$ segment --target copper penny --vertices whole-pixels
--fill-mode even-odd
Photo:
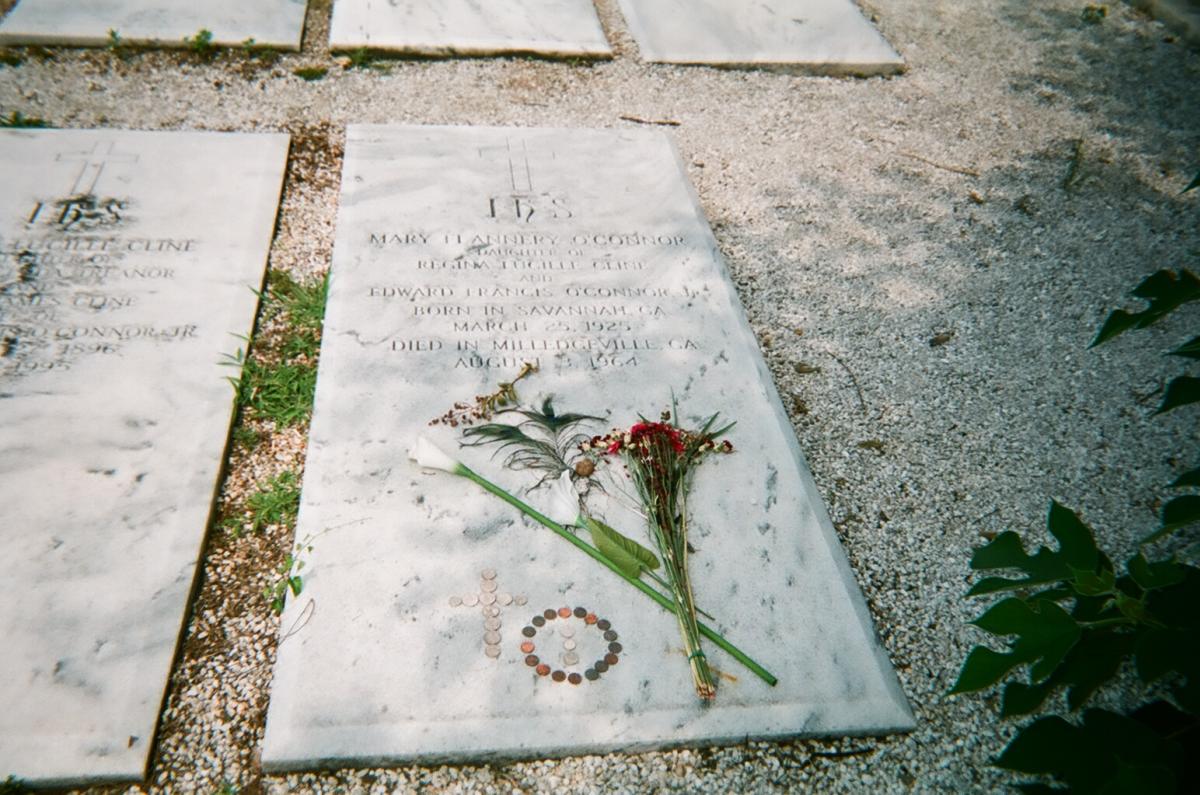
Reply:
[[[596,623],[597,628],[603,631],[607,631],[611,628],[611,624],[608,620],[604,619],[599,619]]]
[[[604,656],[604,661],[610,666],[616,665],[619,661],[619,657],[615,653],[610,653]]]
[[[567,677],[566,672],[559,670],[555,670],[552,674],[552,679],[556,682],[560,682],[564,681]]]
[[[594,670],[599,673],[603,673],[608,671],[609,665],[603,660],[598,660],[594,666]]]
[[[568,607],[561,607],[558,611],[558,616],[562,618],[567,618],[571,616],[571,609]]]
[[[585,618],[587,614],[587,610],[582,607],[576,607],[573,613],[575,617],[580,618]]]
[[[522,633],[525,637],[532,638],[536,634],[536,630],[531,626],[527,626],[522,629]]]
[[[610,630],[604,632],[603,636],[606,641],[613,641],[617,640],[618,634],[614,631]]]
[[[546,676],[550,674],[551,670],[549,666],[545,664],[538,664],[536,669],[537,674],[541,676]]]
[[[532,618],[532,624],[537,627],[541,627],[545,625],[546,619],[542,615],[538,615]]]
[[[539,659],[536,655],[530,654],[525,657],[525,663],[530,667],[536,667],[539,663]]]
[[[531,641],[524,641],[520,646],[521,651],[526,654],[532,653],[535,649],[535,644]]]
[[[614,654],[619,654],[623,649],[622,645],[618,642],[611,642],[608,647],[610,652]]]
[[[570,673],[567,678],[568,682],[573,685],[579,685],[582,681],[582,676],[577,673]]]
[[[598,620],[597,616],[593,613],[588,613],[585,617],[585,621],[588,625],[592,625],[596,624]]]
[[[589,668],[584,672],[584,676],[587,680],[592,681],[598,680],[600,675],[595,668]]]
[[[558,614],[555,610],[551,609],[546,609],[543,613],[544,618],[547,620],[552,620],[556,618]]]

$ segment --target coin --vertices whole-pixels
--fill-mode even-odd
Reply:
[[[479,602],[485,605],[490,605],[495,603],[496,599],[495,595],[492,593],[484,593],[479,596]]]
[[[587,625],[592,625],[596,624],[598,620],[597,616],[593,613],[588,613],[585,617],[585,621]]]
[[[565,624],[559,628],[559,633],[562,637],[566,638],[570,638],[574,637],[575,631],[573,627],[569,624]]]
[[[567,618],[571,616],[571,609],[568,607],[561,607],[558,611],[558,616],[562,618]]]
[[[501,621],[497,618],[492,617],[487,619],[484,623],[485,628],[490,631],[495,631],[501,628]]]
[[[559,670],[555,670],[552,674],[552,679],[556,682],[561,682],[565,680],[567,675],[564,671]]]
[[[536,633],[536,629],[531,626],[525,626],[522,630],[523,635],[528,638],[532,638]]]
[[[547,620],[554,620],[557,616],[557,612],[552,609],[546,609],[543,613],[544,618]]]
[[[480,584],[481,590],[485,592],[491,593],[496,591],[498,587],[497,583],[493,580],[482,580]]]
[[[603,631],[607,631],[611,628],[611,624],[608,620],[604,619],[599,619],[596,623],[597,628]]]
[[[600,675],[595,668],[590,668],[584,671],[584,677],[590,681],[594,681],[598,680]]]
[[[567,651],[571,651],[575,650],[577,644],[573,639],[568,639],[563,641],[563,648]]]
[[[489,645],[494,645],[499,644],[501,640],[501,635],[497,632],[489,631],[484,634],[485,643]]]
[[[585,608],[581,607],[576,607],[573,612],[574,616],[578,618],[585,618],[588,612]]]
[[[495,570],[491,568],[486,568],[481,573],[481,578],[485,580],[494,580],[497,575]]]
[[[533,617],[532,622],[535,626],[540,627],[545,626],[546,620],[543,615],[538,615]]]
[[[619,661],[619,657],[615,653],[610,653],[604,656],[604,661],[610,666],[616,665]]]
[[[569,683],[573,685],[579,685],[582,681],[582,676],[578,673],[574,673],[569,674],[567,678]]]
[[[536,667],[539,663],[539,659],[536,655],[530,654],[525,657],[525,663],[530,667]]]
[[[611,642],[608,647],[610,652],[615,654],[619,654],[623,649],[622,645],[618,642]]]
[[[603,636],[606,641],[613,641],[617,640],[618,634],[614,631],[610,630],[604,632]]]
[[[520,606],[524,606],[527,602],[527,598],[523,595],[518,595],[513,598],[516,605]]]
[[[485,648],[485,653],[488,657],[493,658],[497,658],[500,656],[501,650],[499,646],[493,645],[487,645]]]
[[[599,673],[603,673],[608,671],[609,665],[603,660],[598,660],[594,665],[594,670]]]
[[[479,598],[474,594],[463,597],[463,604],[469,607],[476,606],[479,602]]]
[[[549,666],[544,663],[537,665],[536,670],[537,674],[541,676],[545,676],[549,675],[551,670]]]
[[[524,641],[520,646],[521,651],[526,654],[532,653],[535,649],[535,644],[531,641]]]
[[[578,664],[579,660],[579,657],[575,652],[569,651],[563,655],[563,663],[569,666]]]
[[[494,606],[484,606],[484,612],[485,616],[492,618],[499,617],[499,609]]]
[[[513,599],[511,595],[507,593],[498,593],[497,596],[497,602],[502,605],[506,606],[512,603]]]
[[[449,603],[451,607],[457,607],[462,606],[463,602],[462,598],[458,596],[453,596],[449,598]]]

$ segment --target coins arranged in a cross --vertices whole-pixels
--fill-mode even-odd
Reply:
[[[479,591],[462,596],[453,596],[448,600],[451,607],[480,608],[483,619],[483,628],[484,652],[488,658],[497,659],[501,653],[501,608],[512,605],[523,606],[527,603],[527,596],[519,594],[515,595],[499,590],[496,571],[490,567],[480,573]]]

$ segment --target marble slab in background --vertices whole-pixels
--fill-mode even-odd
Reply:
[[[913,722],[735,294],[719,252],[669,138],[655,131],[353,126],[348,131],[337,238],[297,538],[310,546],[303,596],[287,605],[262,755],[266,769],[546,756],[792,736],[881,733],[909,729]],[[405,454],[419,434],[429,434],[446,450],[457,450],[458,430],[427,424],[462,400],[489,393],[532,359],[542,369],[518,385],[527,404],[553,394],[558,410],[606,415],[593,433],[660,413],[675,394],[690,426],[714,411],[739,422],[729,436],[738,452],[709,461],[698,472],[691,504],[694,581],[698,602],[716,616],[719,629],[779,677],[773,689],[708,643],[708,655],[723,676],[715,703],[706,708],[696,698],[673,617],[558,537],[461,477],[421,471]],[[563,606],[588,608],[610,619],[624,647],[619,663],[597,681],[562,685],[540,677],[524,662],[522,627],[538,612]],[[499,658],[487,657],[482,613],[454,600],[479,594],[483,570],[495,569],[500,592],[528,600],[500,608]],[[517,493],[532,484],[531,473],[507,470],[490,449],[466,448],[457,453],[474,469]],[[598,506],[611,525],[644,539],[644,521],[614,500]],[[542,631],[535,642],[556,666],[561,638]],[[584,662],[597,654],[595,639],[581,632]],[[536,490],[527,499],[544,506],[549,498]]]
[[[892,74],[903,70],[903,60],[861,13],[852,0],[618,0],[644,60],[655,62],[731,66],[790,67],[810,73],[864,75]]]
[[[433,56],[482,56],[512,53],[534,53],[545,56],[608,58],[611,52],[591,0],[506,0],[502,2],[483,2],[472,0],[335,0],[331,24],[330,48],[342,51],[363,48]]]
[[[213,45],[237,46],[253,38],[256,45],[299,51],[308,0],[200,0],[19,0],[16,6],[0,23],[0,44],[29,44],[83,46],[104,46],[110,42],[109,30],[116,31],[124,44],[137,45],[184,47],[184,37],[193,37],[203,28],[213,33]]]
[[[274,224],[288,146],[287,135],[98,131],[0,131],[0,321],[0,558],[5,564],[0,589],[0,780],[10,774],[31,783],[59,785],[138,779],[143,776],[203,543],[232,416],[233,392],[225,378],[237,371],[219,364],[251,330]]]

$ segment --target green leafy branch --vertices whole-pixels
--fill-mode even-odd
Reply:
[[[995,763],[1002,768],[1056,778],[1071,792],[1174,793],[1190,788],[1200,777],[1200,610],[1200,570],[1173,554],[1152,559],[1148,547],[1200,522],[1200,495],[1188,494],[1167,501],[1159,516],[1159,527],[1141,540],[1136,553],[1119,568],[1096,545],[1093,532],[1077,514],[1053,501],[1046,526],[1058,545],[1029,553],[1017,533],[1005,532],[973,553],[971,569],[993,573],[974,584],[967,596],[1005,595],[972,623],[1006,644],[1004,651],[978,645],[968,655],[951,693],[979,691],[1004,682],[1001,709],[1002,717],[1026,716],[1040,709],[1051,697],[1065,690],[1068,709],[1078,711],[1128,663],[1148,692],[1166,693],[1170,699],[1151,700],[1127,715],[1095,708],[1084,711],[1080,725],[1056,716],[1042,717],[1020,730]],[[1145,328],[1200,297],[1200,280],[1190,272],[1161,270],[1144,280],[1132,293],[1147,303],[1140,311],[1116,310],[1109,315],[1091,346],[1099,345],[1129,330]],[[1200,379],[1180,375],[1169,383],[1156,415],[1200,401]],[[1188,359],[1200,358],[1200,336],[1169,352]],[[1200,487],[1200,467],[1176,477],[1172,488]],[[1063,792],[1040,784],[1023,784],[1026,792]],[[1015,676],[1021,671],[1029,672],[1023,682]]]

